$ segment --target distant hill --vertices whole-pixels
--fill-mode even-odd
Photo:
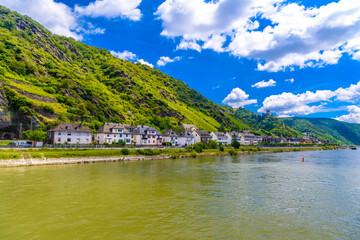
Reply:
[[[338,121],[334,119],[322,118],[282,118],[285,124],[294,129],[301,132],[312,132],[313,136],[321,138],[328,139],[335,142],[342,142],[344,143],[360,145],[360,124],[349,123]]]

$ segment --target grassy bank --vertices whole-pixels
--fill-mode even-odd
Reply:
[[[140,155],[149,156],[159,156],[170,155],[171,158],[206,156],[215,156],[234,155],[256,153],[286,152],[293,151],[322,150],[333,150],[337,147],[318,147],[304,148],[306,147],[298,148],[268,148],[264,149],[259,147],[242,147],[238,150],[230,149],[225,149],[223,152],[218,149],[206,149],[199,153],[192,151],[188,151],[184,149],[45,149],[26,149],[22,150],[16,149],[6,149],[0,151],[0,160],[17,159],[27,159],[31,158],[33,159],[66,158],[91,157],[100,157],[123,156],[136,156]]]

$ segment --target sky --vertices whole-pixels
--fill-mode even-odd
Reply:
[[[335,118],[342,121],[360,123],[360,0],[354,0],[206,0],[26,0],[0,0],[0,4],[34,19],[54,33],[71,37],[90,45],[108,49],[116,57],[148,65],[184,82],[214,102],[228,105],[234,108],[242,107],[258,113],[263,113],[269,110],[277,116],[320,117]]]

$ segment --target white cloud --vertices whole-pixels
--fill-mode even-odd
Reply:
[[[164,66],[168,63],[172,63],[173,62],[178,61],[182,58],[178,56],[172,59],[166,56],[162,56],[157,62],[157,65],[160,66]]]
[[[315,105],[310,106],[307,104],[317,103],[323,101],[328,101],[335,96],[335,93],[329,90],[319,90],[315,92],[308,91],[300,94],[287,93],[285,92],[279,95],[274,95],[267,97],[263,102],[263,106],[257,112],[266,112],[266,110],[271,110],[272,112],[276,112],[279,116],[290,115],[306,115],[317,112],[323,111],[323,106],[326,104],[322,103]]]
[[[142,59],[138,59],[137,62],[138,63],[149,66],[149,67],[154,68],[154,65]]]
[[[266,82],[265,80],[255,83],[257,84],[252,85],[253,89],[254,87],[257,88],[264,88],[269,87],[276,86],[276,81],[275,81],[272,79],[270,79],[270,80]]]
[[[239,88],[234,88],[231,92],[222,102],[224,104],[226,104],[234,108],[244,107],[245,105],[256,104],[258,100],[254,99],[248,99],[249,97],[249,95]]]
[[[337,96],[337,100],[341,101],[352,102],[358,101],[360,98],[360,82],[359,82],[355,85],[351,84],[350,87],[343,89],[345,88],[340,88],[335,91],[335,92]]]
[[[291,79],[287,79],[284,81],[288,82],[292,83],[290,84],[294,83],[295,80],[292,78]]]
[[[341,117],[334,118],[337,120],[352,123],[356,123],[360,124],[360,107],[353,105],[352,106],[348,106],[347,109],[349,113],[350,114],[339,116]]]
[[[195,50],[199,52],[201,52],[202,49],[201,46],[194,41],[186,41],[182,40],[178,46],[177,45],[176,50],[188,50],[190,49]]]
[[[224,0],[216,1],[194,0],[190,1],[182,0],[167,0],[160,5],[155,13],[162,22],[163,30],[162,35],[172,38],[180,37],[181,41],[178,49],[195,49],[193,48],[179,47],[183,42],[197,44],[197,49],[206,48],[219,52],[226,51],[235,56],[258,60],[258,70],[274,72],[289,69],[311,67],[320,67],[327,64],[336,64],[343,54],[350,54],[354,60],[360,60],[360,9],[360,0],[338,0],[319,7],[306,8],[296,3],[290,3],[284,0]],[[264,21],[257,22],[257,18],[268,20],[271,24],[264,25]],[[226,44],[224,39],[230,39]]]
[[[120,52],[110,51],[110,52],[112,55],[121,59],[128,60],[135,60],[136,58],[136,54],[133,53],[125,50],[126,51]]]
[[[76,33],[76,29],[79,27],[76,16],[70,7],[62,3],[56,2],[52,0],[34,0],[30,1],[18,0],[0,0],[0,4],[5,6],[9,8],[22,14],[27,15],[37,21],[52,32],[56,34],[71,37],[77,40],[81,40],[82,38],[81,34]]]
[[[325,111],[329,111],[333,110],[324,108],[327,102],[335,101],[342,102],[360,102],[360,81],[356,84],[352,84],[347,88],[339,88],[334,91],[328,90],[317,90],[316,92],[312,92],[308,91],[304,93],[295,94],[286,92],[278,95],[274,95],[267,97],[263,102],[263,106],[257,112],[265,112],[266,110],[270,110],[276,113],[281,116],[286,115],[307,115],[313,113]]]
[[[84,7],[77,5],[75,7],[75,11],[81,15],[93,17],[99,17],[114,18],[118,17],[125,18],[135,21],[139,21],[142,15],[141,12],[138,8],[142,0],[97,0]]]

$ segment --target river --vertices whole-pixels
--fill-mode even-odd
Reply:
[[[193,159],[179,159],[131,162],[100,163],[92,164],[5,168],[0,168],[0,239],[10,240],[19,239],[155,239],[360,239],[360,151],[346,150],[318,151],[246,155],[231,157],[208,157]],[[305,162],[301,161],[304,156]]]

